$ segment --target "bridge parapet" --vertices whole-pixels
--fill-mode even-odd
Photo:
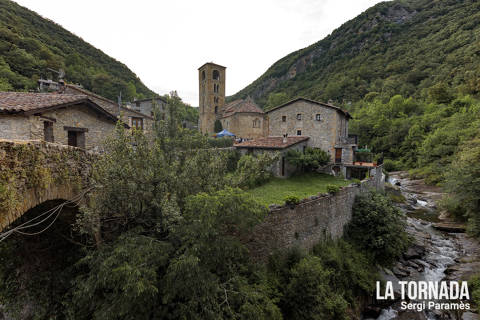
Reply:
[[[48,200],[62,199],[69,200],[78,195],[84,186],[88,185],[88,181],[91,171],[92,164],[96,155],[89,153],[79,148],[41,141],[34,140],[26,141],[20,141],[0,140],[0,232],[30,209]]]

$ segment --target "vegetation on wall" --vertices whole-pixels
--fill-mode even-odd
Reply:
[[[9,0],[0,0],[0,91],[19,91],[36,89],[38,78],[52,78],[56,74],[51,74],[48,68],[65,70],[67,82],[80,84],[85,88],[115,101],[120,91],[124,100],[131,101],[134,97],[141,98],[146,98],[155,96],[128,67],[105,54],[55,23]]]

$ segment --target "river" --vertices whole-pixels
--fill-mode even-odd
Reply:
[[[438,230],[434,227],[435,223],[448,221],[448,215],[438,211],[438,201],[442,198],[443,194],[440,188],[425,185],[422,180],[409,180],[407,172],[397,172],[390,175],[387,181],[395,188],[394,192],[399,199],[406,199],[403,203],[396,204],[407,216],[407,232],[414,238],[414,243],[395,266],[390,269],[385,269],[381,272],[383,279],[395,282],[399,280],[408,281],[416,281],[420,280],[431,281],[454,280],[464,280],[476,272],[480,272],[480,246],[477,241],[469,237],[464,233],[449,233]],[[376,320],[389,320],[393,319],[410,320],[423,320],[446,319],[472,320],[479,319],[478,314],[467,312],[463,314],[445,311],[427,310],[421,312],[413,310],[401,310],[399,300],[392,305],[383,308]]]

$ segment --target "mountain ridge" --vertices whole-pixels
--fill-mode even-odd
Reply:
[[[471,60],[480,53],[480,46],[478,40],[480,33],[480,3],[473,1],[463,1],[447,0],[440,1],[414,0],[396,0],[389,2],[382,2],[368,9],[352,20],[348,21],[321,40],[305,48],[293,52],[276,62],[261,76],[246,87],[229,98],[229,100],[251,96],[260,106],[268,108],[269,94],[282,94],[284,100],[302,96],[313,99],[326,101],[331,99],[340,104],[361,100],[368,92],[376,92],[390,96],[398,93],[407,96],[426,96],[426,90],[438,82],[444,82],[451,86],[466,91],[471,90],[469,82],[480,76],[480,63]],[[450,61],[459,58],[464,65],[457,61]]]
[[[118,94],[122,90],[122,96],[127,100],[135,98],[147,98],[158,95],[144,85],[140,79],[124,64],[111,57],[53,21],[38,14],[9,0],[0,0],[0,90],[13,90],[18,91],[35,89],[37,85],[36,80],[41,77],[53,77],[52,73],[47,70],[49,68],[57,70],[61,68],[66,71],[66,81],[80,84],[87,89],[115,101]]]

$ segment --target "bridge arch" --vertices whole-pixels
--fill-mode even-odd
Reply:
[[[88,183],[93,161],[96,156],[79,148],[41,141],[12,141],[0,140],[0,232],[9,226],[26,212],[40,204],[50,200],[63,199],[80,201],[82,191]]]

